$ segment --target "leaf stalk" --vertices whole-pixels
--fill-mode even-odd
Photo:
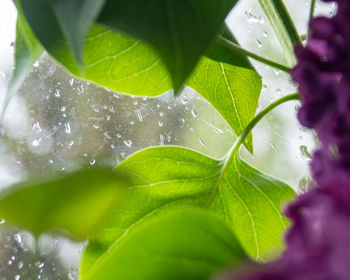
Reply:
[[[221,182],[230,164],[238,152],[240,147],[246,138],[259,121],[267,114],[280,105],[286,102],[294,100],[299,100],[299,93],[294,93],[285,96],[275,101],[268,106],[263,110],[257,114],[244,130],[243,132],[237,139],[223,160],[223,164],[220,175],[217,182],[210,195],[210,196],[205,205],[205,208],[209,208],[215,197]]]
[[[237,44],[219,35],[217,39],[220,44],[224,45],[232,50],[232,51],[237,52],[252,58],[258,61],[277,69],[290,74],[291,68],[289,67],[281,64],[270,60],[253,53],[249,51],[244,49]]]

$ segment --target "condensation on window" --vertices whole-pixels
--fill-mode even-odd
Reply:
[[[108,166],[113,167],[135,152],[146,147],[164,145],[178,145],[191,148],[215,158],[223,157],[234,141],[236,137],[221,116],[210,105],[191,89],[187,88],[176,98],[171,91],[156,98],[146,98],[123,95],[75,78],[70,75],[45,53],[35,64],[32,71],[16,96],[12,99],[0,132],[0,189],[9,187],[14,183],[44,173],[65,173],[84,167]],[[257,168],[285,181],[298,191],[306,190],[311,180],[308,168],[310,156],[316,145],[315,134],[299,126],[296,117],[299,102],[290,102],[271,112],[254,130],[254,156],[242,149],[241,156]],[[80,257],[85,243],[76,243],[58,236],[44,235],[37,240],[30,234],[10,226],[4,220],[0,220],[0,279],[77,279]],[[240,1],[237,7],[228,17],[227,22],[243,47],[273,60],[285,62],[282,50],[265,15],[255,0]],[[11,0],[1,0],[0,5],[0,101],[4,98],[13,67],[13,48],[16,12]],[[263,79],[263,87],[258,109],[262,109],[272,101],[284,95],[295,92],[296,88],[287,75],[264,65],[253,61],[254,65]],[[290,0],[286,3],[296,21],[300,34],[306,33],[308,12],[310,3],[304,0]],[[328,14],[336,7],[317,3],[317,13]]]

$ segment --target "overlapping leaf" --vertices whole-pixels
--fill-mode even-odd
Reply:
[[[62,233],[68,233],[71,238],[79,240],[83,240],[87,238],[106,217],[114,207],[118,204],[125,189],[128,185],[128,181],[124,177],[118,176],[113,172],[104,170],[92,170],[88,171],[81,171],[53,179],[22,183],[11,187],[0,194],[0,217],[5,219],[9,223],[23,228],[30,231],[36,235],[49,231],[59,231]]]
[[[148,223],[160,215],[172,210],[189,206],[202,207],[206,206],[232,229],[245,251],[255,259],[262,260],[270,257],[282,248],[281,236],[286,228],[287,223],[280,210],[282,203],[292,198],[294,193],[292,189],[285,184],[261,173],[235,157],[226,163],[209,158],[199,153],[187,149],[176,147],[158,147],[141,151],[130,157],[117,167],[116,172],[120,174],[126,174],[132,178],[132,185],[129,189],[124,200],[124,204],[117,208],[112,218],[102,227],[98,230],[96,235],[92,237],[83,257],[82,268],[82,276],[86,277],[90,268],[111,248],[115,246],[141,225]]]
[[[84,46],[84,63],[83,68],[79,67],[69,53],[67,45],[61,45],[60,53],[54,54],[59,61],[76,76],[93,81],[99,84],[114,90],[135,95],[157,96],[171,89],[171,81],[166,69],[159,56],[146,44],[140,41],[97,25],[90,30]],[[202,57],[190,78],[184,83],[194,89],[211,103],[223,116],[237,135],[241,134],[244,128],[254,116],[257,106],[262,84],[260,77],[251,66],[247,58],[231,51],[218,43],[214,43],[209,49],[206,55]],[[250,135],[244,144],[252,152],[252,139]],[[233,40],[233,36],[226,31],[226,36]]]
[[[169,71],[175,91],[179,90],[183,83],[190,74],[198,61],[212,42],[221,28],[227,15],[238,0],[223,0],[216,2],[209,0],[158,0],[154,1],[142,0],[129,1],[115,0],[38,0],[34,1],[20,0],[25,15],[34,32],[44,47],[51,53],[59,52],[59,45],[65,38],[76,57],[80,58],[83,40],[87,31],[98,15],[98,22],[148,42],[157,52],[165,63]]]
[[[237,240],[228,227],[208,212],[200,209],[187,209],[174,211],[156,218],[151,222],[140,226],[110,249],[91,269],[90,275],[81,279],[94,280],[114,279],[127,280],[131,279],[156,280],[200,280],[209,279],[216,271],[233,266],[245,259],[245,255]]]

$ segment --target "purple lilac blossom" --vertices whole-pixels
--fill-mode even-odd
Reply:
[[[286,242],[287,248],[279,259],[267,264],[256,264],[251,266],[251,270],[242,274],[234,273],[222,278],[229,280],[343,280],[350,279],[350,0],[337,0],[338,7],[336,15],[332,18],[320,17],[313,19],[310,23],[310,31],[306,46],[296,46],[295,51],[298,63],[291,72],[292,78],[298,85],[302,106],[298,113],[298,118],[301,124],[316,131],[321,144],[320,148],[314,153],[311,164],[311,168],[315,181],[315,187],[308,192],[297,197],[295,201],[286,208],[285,213],[291,220],[293,224],[286,234]]]

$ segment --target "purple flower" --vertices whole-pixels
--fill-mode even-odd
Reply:
[[[303,104],[298,113],[298,120],[305,126],[315,130],[322,146],[314,153],[311,164],[316,186],[307,193],[299,196],[285,211],[287,217],[291,219],[293,224],[286,235],[287,248],[280,258],[268,264],[255,264],[246,272],[242,275],[230,273],[222,279],[233,280],[342,280],[350,279],[350,0],[337,0],[338,7],[337,14],[332,18],[319,17],[312,20],[310,24],[310,32],[306,46],[296,46],[295,51],[298,63],[291,73],[293,79],[298,85],[301,100]]]

